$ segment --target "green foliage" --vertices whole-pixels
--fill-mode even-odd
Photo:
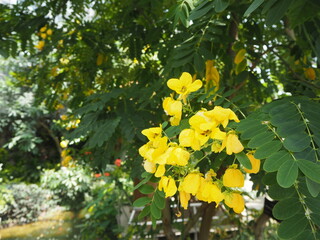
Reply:
[[[318,120],[320,107],[319,103],[303,97],[293,97],[291,98],[285,98],[266,105],[258,111],[239,123],[238,130],[242,133],[241,137],[247,140],[249,146],[255,150],[255,157],[264,160],[263,164],[263,168],[266,172],[273,173],[268,179],[266,183],[269,187],[268,194],[274,199],[280,201],[274,206],[273,213],[277,219],[282,220],[278,230],[278,236],[284,239],[288,239],[311,232],[313,240],[317,238],[319,223],[316,219],[314,214],[318,214],[318,210],[314,209],[312,204],[320,201],[319,191],[320,183],[319,153],[318,130]],[[247,135],[250,132],[262,132],[259,134]],[[259,140],[264,137],[265,135],[265,141]]]
[[[41,185],[43,188],[51,190],[53,195],[58,197],[58,204],[68,207],[73,210],[78,210],[82,208],[82,205],[85,199],[85,195],[89,192],[92,181],[89,171],[81,166],[69,167],[71,168],[63,167],[56,171],[53,169],[45,170],[41,177]]]
[[[14,225],[18,225],[36,221],[40,215],[42,213],[57,206],[57,202],[55,198],[50,198],[50,191],[42,188],[34,184],[29,185],[22,183],[18,184],[13,184],[2,186],[1,189],[6,186],[7,192],[11,194],[4,208],[0,213],[1,223],[1,227],[4,227]]]

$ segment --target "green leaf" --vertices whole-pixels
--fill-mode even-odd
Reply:
[[[262,183],[266,185],[277,185],[276,176],[276,172],[271,172],[273,173],[268,173],[262,177]]]
[[[300,152],[307,148],[310,144],[310,137],[304,132],[298,132],[293,135],[287,136],[284,141],[283,144],[286,149],[293,152]]]
[[[154,201],[151,203],[150,209],[151,211],[151,215],[156,219],[160,219],[161,217],[161,211],[156,205]]]
[[[287,161],[293,161],[293,160],[292,156],[286,151],[282,150],[278,152],[276,152],[274,153],[267,158],[264,163],[263,168],[265,171],[269,172],[273,172],[278,170],[282,164],[283,164]]]
[[[302,159],[298,159],[297,163],[298,163],[299,168],[304,174],[306,176],[312,180],[317,183],[320,183],[320,165],[310,161]]]
[[[141,212],[140,212],[138,216],[138,220],[140,220],[150,214],[150,205],[149,205],[145,207],[144,208]]]
[[[160,194],[163,192],[159,191],[156,191],[155,195],[154,193],[154,201],[156,205],[159,209],[164,209],[165,207],[166,201],[164,195]]]
[[[277,184],[274,185],[272,185],[269,187],[268,194],[271,198],[275,200],[279,200],[291,197],[297,193],[293,187],[289,188],[283,188],[281,187]]]
[[[237,131],[242,132],[243,132],[247,130],[252,127],[260,127],[262,125],[260,120],[254,118],[252,119],[253,118],[249,118],[241,120],[237,127]]]
[[[133,202],[133,206],[136,207],[142,207],[151,202],[151,198],[147,197],[142,197],[140,198],[139,198]]]
[[[282,164],[278,171],[277,176],[277,180],[278,184],[282,187],[287,188],[293,185],[296,180],[298,176],[298,165],[296,161],[287,161],[283,164]]]
[[[259,124],[258,126],[253,126],[245,130],[241,135],[241,139],[248,140],[246,139],[250,139],[259,134],[263,132],[269,131],[268,130],[267,126]]]
[[[272,24],[278,23],[283,16],[293,0],[280,0],[282,1],[277,1],[268,12],[267,16],[266,17],[266,25],[269,26],[274,25]]]
[[[306,230],[304,231],[300,234],[293,239],[295,240],[301,240],[314,239],[314,238],[313,234],[311,230]]]
[[[254,157],[258,159],[263,159],[268,157],[272,154],[276,152],[281,149],[282,145],[282,143],[281,142],[277,140],[273,140],[273,141],[267,143],[258,148],[257,149],[255,153],[254,152]]]
[[[272,211],[273,214],[276,219],[283,220],[290,218],[297,214],[299,211],[303,212],[303,208],[298,198],[288,198],[278,202],[274,207]]]
[[[229,1],[227,0],[215,0],[214,4],[216,12],[219,13],[224,11],[229,5]]]
[[[204,1],[204,2],[192,10],[190,13],[189,19],[192,20],[194,20],[202,17],[203,16],[212,9],[214,8],[213,2],[211,1]]]
[[[306,218],[304,214],[298,214],[282,222],[281,223],[278,229],[278,236],[281,238],[285,239],[289,239],[294,237],[300,234],[304,231],[308,224],[308,220]]]
[[[306,177],[306,184],[309,192],[313,197],[317,197],[320,192],[320,183],[315,182],[310,179]]]
[[[294,119],[293,121],[285,122],[282,123],[277,126],[277,132],[281,137],[285,137],[296,134],[298,132],[304,132],[306,128],[306,127],[302,120],[300,119]]]
[[[274,139],[275,135],[270,131],[265,131],[267,132],[263,132],[253,137],[248,143],[248,147],[251,148],[257,148],[268,142],[270,142]]]
[[[155,189],[153,188],[154,187],[148,184],[145,184],[138,188],[141,193],[145,194],[149,194],[153,193]]]
[[[244,167],[248,169],[252,169],[252,166],[250,161],[246,154],[243,152],[242,152],[235,154],[235,155],[237,159]]]
[[[142,175],[142,177],[146,177],[144,179],[135,186],[133,190],[135,190],[139,188],[141,186],[149,181],[153,175],[154,174],[147,173],[149,172],[144,172]]]
[[[247,17],[248,16],[260,6],[264,1],[265,0],[255,0],[249,7],[244,14],[244,17]]]

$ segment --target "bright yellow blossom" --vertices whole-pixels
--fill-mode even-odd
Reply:
[[[42,27],[41,26],[40,31],[41,33],[45,32],[47,30],[47,26],[46,25]]]
[[[155,177],[160,177],[164,175],[165,171],[165,164],[161,164],[163,165],[159,165],[155,173]]]
[[[181,119],[182,111],[182,105],[181,101],[177,101],[175,100],[171,97],[166,97],[163,102],[163,108],[165,111],[167,115],[171,116],[170,121],[170,122],[172,126],[176,126],[179,125]]]
[[[202,136],[192,129],[186,129],[182,130],[179,136],[179,142],[181,146],[186,147],[191,147],[194,151],[200,150],[202,144],[201,140],[201,138]],[[202,140],[205,141],[206,141],[206,137],[205,136]]]
[[[205,201],[209,203],[214,202],[218,205],[224,198],[220,188],[211,180],[205,179],[201,179],[201,182],[199,190],[197,194],[197,198],[202,201]]]
[[[201,181],[201,177],[202,178],[200,173],[189,173],[183,180],[183,181],[181,184],[181,189],[184,191],[193,195],[196,195],[199,189]]]
[[[221,151],[225,148],[226,148],[226,152],[228,155],[232,155],[233,153],[237,153],[241,152],[244,148],[242,144],[239,140],[237,135],[232,131],[229,131],[227,135],[223,142],[222,141]]]
[[[177,189],[175,181],[171,176],[167,177],[168,176],[162,176],[159,182],[158,188],[161,192],[163,190],[165,192],[165,196],[166,198],[174,195],[177,191]]]
[[[186,103],[186,99],[189,94],[196,91],[202,87],[202,81],[200,80],[194,80],[196,81],[192,82],[192,75],[186,72],[183,72],[179,79],[175,78],[169,79],[167,82],[167,86],[171,89],[175,91],[176,93],[180,94],[179,99],[183,99],[184,103]]]
[[[234,210],[234,212],[239,213],[240,213],[244,210],[245,206],[245,203],[243,198],[241,194],[233,192],[231,193],[225,192],[223,193],[224,197],[224,201],[226,205]]]
[[[45,42],[43,41],[39,41],[37,45],[35,45],[35,49],[36,48],[39,50],[43,50],[44,46],[45,46]]]
[[[191,197],[190,193],[188,193],[182,190],[179,190],[179,194],[181,206],[186,210],[188,207],[188,203]]]
[[[151,127],[153,128],[144,129],[141,133],[147,137],[149,141],[152,141],[156,139],[157,138],[162,136],[162,128],[160,127]]]
[[[238,169],[236,169],[237,165],[235,164],[231,166],[225,171],[225,172],[223,176],[223,185],[227,187],[243,187],[244,185],[244,176],[242,172]]]
[[[51,33],[54,32],[50,29],[49,28],[46,32],[48,36],[49,34],[49,36],[53,34]]]
[[[223,127],[226,127],[228,125],[229,121],[230,120],[234,120],[235,122],[239,122],[239,120],[235,113],[230,109],[228,108],[224,108],[219,106],[215,106],[214,109],[206,112],[203,114],[211,118],[215,119],[216,122],[223,125]]]
[[[250,169],[244,168],[244,171],[248,173],[253,173],[255,174],[259,172],[260,168],[260,161],[261,163],[260,159],[258,159],[254,158],[253,154],[252,153],[248,153],[246,154],[249,159],[251,163],[252,168]]]

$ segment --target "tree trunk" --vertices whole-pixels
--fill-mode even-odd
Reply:
[[[164,233],[166,237],[167,240],[176,240],[176,237],[174,232],[172,228],[171,214],[170,209],[170,200],[171,199],[167,198],[165,207],[162,212],[162,221]]]
[[[263,212],[257,219],[257,220],[254,225],[254,228],[255,240],[262,240],[263,238],[263,231],[268,220],[269,220],[269,216],[265,213]]]
[[[212,217],[215,215],[216,211],[216,205],[214,202],[209,204],[206,210],[203,214],[202,216],[202,220],[199,233],[199,240],[208,240],[209,238],[210,231],[211,227]]]

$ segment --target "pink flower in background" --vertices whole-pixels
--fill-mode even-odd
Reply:
[[[116,166],[120,167],[121,165],[122,160],[120,159],[116,159],[114,163]]]

